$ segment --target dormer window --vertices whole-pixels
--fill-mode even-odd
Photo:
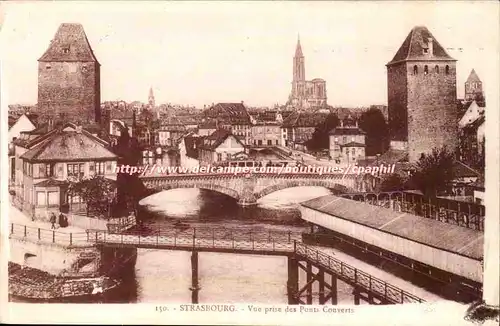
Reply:
[[[63,46],[62,51],[64,54],[69,54],[70,52],[70,47],[64,47]]]
[[[423,48],[423,52],[424,54],[428,54],[429,53],[429,49],[427,48]]]

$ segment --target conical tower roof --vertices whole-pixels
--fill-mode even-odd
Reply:
[[[481,81],[474,69],[473,68],[469,76],[466,81],[467,83],[470,82],[481,82]]]
[[[89,43],[82,25],[75,23],[62,23],[59,27],[55,35],[48,48],[38,61],[43,62],[94,62],[99,64],[95,56]]]

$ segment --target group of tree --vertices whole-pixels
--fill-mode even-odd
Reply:
[[[111,215],[111,209],[115,203],[116,193],[116,184],[111,180],[99,175],[96,175],[90,178],[85,178],[78,180],[69,180],[68,193],[69,196],[78,196],[86,205],[87,215],[92,214],[107,216]]]
[[[362,113],[359,119],[359,128],[365,132],[366,155],[371,156],[384,153],[387,150],[389,142],[388,131],[388,127],[382,112],[376,108],[370,108],[370,109]],[[306,144],[308,149],[312,151],[318,151],[330,148],[329,147],[329,132],[339,126],[340,121],[336,113],[330,113],[323,122],[316,126],[311,138]]]
[[[449,192],[451,190],[455,176],[454,173],[455,153],[444,146],[440,148],[435,148],[429,155],[422,155],[409,176],[405,175],[395,174],[388,175],[382,180],[379,191],[414,190],[420,190],[426,197],[434,197],[440,194]]]

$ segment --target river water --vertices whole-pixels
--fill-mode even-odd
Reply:
[[[295,187],[273,193],[260,199],[256,206],[243,208],[238,205],[234,199],[215,192],[196,189],[177,189],[165,191],[146,198],[140,203],[149,213],[145,222],[148,227],[172,228],[172,222],[180,220],[194,226],[206,225],[223,227],[253,228],[279,230],[303,231],[307,230],[300,218],[298,202],[329,194],[329,190],[318,187]],[[286,283],[287,279],[287,257],[282,257],[201,252],[199,256],[199,273],[200,281],[199,303],[242,303],[246,302],[283,304],[287,303]],[[190,252],[159,250],[147,250],[139,249],[134,275],[125,281],[118,293],[106,299],[107,302],[172,303],[191,303],[191,297],[191,273]],[[339,281],[338,303],[352,304],[351,288]]]

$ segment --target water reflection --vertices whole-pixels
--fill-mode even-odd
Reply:
[[[243,207],[237,204],[236,200],[230,197],[210,190],[190,189],[176,189],[164,191],[150,196],[144,199],[140,203],[146,210],[145,214],[147,223],[159,226],[164,222],[175,219],[187,222],[228,223],[249,223],[264,222],[274,224],[298,224],[302,222],[298,208],[298,203],[317,197],[330,194],[330,190],[320,187],[294,187],[272,193],[260,199],[256,205],[248,207]]]

